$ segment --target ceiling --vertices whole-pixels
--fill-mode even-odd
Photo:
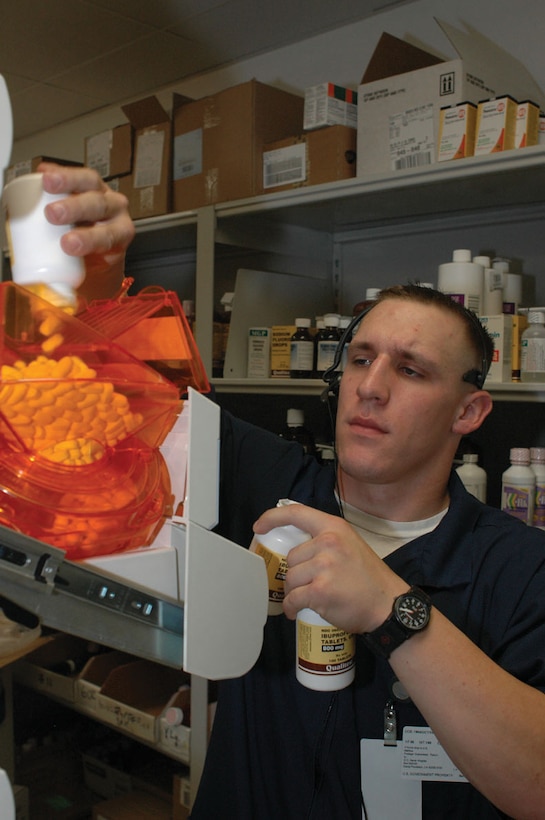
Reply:
[[[412,0],[223,0],[51,0],[0,0],[0,72],[5,78],[12,102],[15,141],[99,109],[148,94],[190,76],[301,40]]]

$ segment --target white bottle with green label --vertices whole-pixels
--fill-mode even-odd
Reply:
[[[533,519],[535,499],[536,477],[530,466],[530,450],[526,448],[511,448],[510,453],[511,466],[502,474],[502,500],[501,507],[503,511],[508,513],[530,525],[534,524]]]

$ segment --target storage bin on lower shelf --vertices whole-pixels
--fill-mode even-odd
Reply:
[[[17,682],[57,700],[96,720],[156,748],[171,757],[186,764],[190,762],[190,676],[182,670],[177,670],[118,651],[103,650],[89,656],[90,646],[87,642],[59,632],[47,639],[45,643],[18,663],[14,674]],[[76,674],[70,674],[67,662],[77,658]],[[171,706],[175,714],[175,720],[166,717]],[[209,719],[211,723],[214,706],[209,706]]]

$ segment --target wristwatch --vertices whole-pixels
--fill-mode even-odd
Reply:
[[[431,600],[427,594],[414,585],[407,592],[395,597],[392,612],[383,624],[371,632],[364,633],[362,637],[367,646],[378,656],[388,659],[393,651],[408,639],[426,628],[430,620]]]

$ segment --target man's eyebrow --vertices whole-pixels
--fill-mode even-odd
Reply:
[[[428,369],[436,371],[440,369],[440,363],[426,355],[425,353],[404,348],[394,345],[393,352],[398,358],[418,364]],[[349,348],[352,353],[365,353],[376,352],[376,346],[366,340],[351,340]]]

